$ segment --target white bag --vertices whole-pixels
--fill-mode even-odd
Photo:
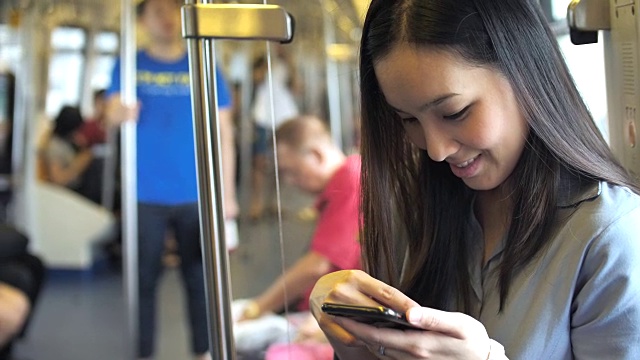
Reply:
[[[234,335],[237,353],[252,354],[257,354],[266,350],[268,346],[275,343],[288,342],[289,324],[285,317],[274,314],[266,314],[256,319],[236,322],[243,312],[245,307],[249,300],[245,299],[239,299],[232,302],[232,314],[234,321]]]

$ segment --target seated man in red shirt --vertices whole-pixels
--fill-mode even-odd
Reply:
[[[95,91],[93,94],[94,106],[94,115],[86,121],[85,121],[80,129],[80,134],[84,142],[82,145],[90,148],[96,145],[103,145],[106,141],[106,92],[103,88]]]
[[[262,315],[280,311],[290,304],[286,304],[283,289],[285,285],[288,299],[298,302],[297,310],[303,311],[308,310],[308,296],[316,281],[322,276],[330,272],[345,269],[360,269],[360,246],[358,241],[359,225],[360,155],[347,156],[332,141],[331,136],[325,124],[317,118],[309,116],[301,116],[285,122],[276,130],[278,166],[281,178],[307,192],[317,195],[315,206],[319,214],[318,220],[308,252],[305,254],[260,295],[247,303],[239,320],[256,319]]]

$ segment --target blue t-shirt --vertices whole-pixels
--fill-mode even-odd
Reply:
[[[166,205],[174,205],[197,201],[197,183],[189,70],[188,55],[175,62],[165,62],[152,58],[144,50],[137,53],[137,97],[141,104],[137,128],[137,194],[139,202]],[[224,108],[231,106],[231,97],[221,72],[216,68],[218,105]],[[117,61],[112,73],[111,85],[107,91],[107,96],[120,91],[120,62]]]

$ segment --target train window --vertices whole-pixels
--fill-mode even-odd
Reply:
[[[98,55],[95,60],[94,69],[91,80],[91,89],[101,89],[106,88],[109,86],[111,79],[111,71],[114,65],[116,59],[116,55]]]
[[[119,49],[119,38],[117,33],[113,32],[101,32],[96,34],[93,41],[95,52],[95,58],[92,70],[91,72],[90,85],[92,89],[102,89],[108,87],[111,79],[111,71],[114,65]]]
[[[94,41],[95,47],[98,52],[111,53],[117,53],[118,49],[119,41],[117,33],[113,32],[101,32],[96,35]]]
[[[15,69],[19,63],[21,56],[21,49],[19,41],[19,36],[16,29],[4,24],[0,24],[0,70],[6,68]]]
[[[568,6],[571,0],[539,0],[540,5],[547,18],[552,24],[561,25],[560,23],[565,23],[566,15]]]
[[[86,40],[86,35],[83,29],[68,27],[58,27],[53,30],[51,36],[51,55],[48,73],[48,87],[46,105],[46,114],[52,118],[64,104],[78,105],[80,101],[81,83],[85,60],[84,51]]]
[[[85,31],[79,28],[69,27],[58,27],[52,31],[51,38],[51,45],[53,49],[59,51],[68,50],[72,51],[75,50],[80,51],[85,47],[86,39]]]
[[[601,41],[595,44],[581,45],[573,45],[570,40],[568,26],[566,18],[567,10],[570,0],[541,0],[540,5],[550,22],[552,29],[556,33],[558,42],[574,80],[598,127],[606,139],[608,139],[608,117],[606,93],[606,86],[603,45]]]
[[[604,138],[608,140],[608,116],[606,92],[606,83],[604,59],[604,49],[601,41],[595,44],[575,45],[571,42],[569,34],[565,34],[558,37],[558,41],[570,71],[578,88],[598,127],[603,134]]]
[[[558,20],[565,19],[566,17],[567,9],[570,2],[570,0],[554,0],[552,1],[551,2],[551,13],[552,17],[554,20]]]

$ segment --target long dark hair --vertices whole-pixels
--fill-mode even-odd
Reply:
[[[447,164],[432,161],[426,153],[405,140],[401,121],[392,121],[397,115],[387,106],[374,72],[374,65],[399,44],[449,51],[469,63],[499,71],[510,83],[522,112],[530,128],[525,148],[511,176],[513,187],[510,194],[512,216],[499,272],[501,308],[507,297],[512,277],[545,249],[558,220],[557,203],[561,174],[567,174],[583,183],[601,180],[629,187],[636,192],[640,191],[626,171],[615,159],[594,123],[574,84],[553,36],[538,5],[530,0],[497,1],[493,0],[373,0],[366,17],[361,44],[360,63],[362,122],[362,208],[363,214],[362,243],[365,269],[373,276],[382,279],[399,288],[424,306],[470,311],[470,268],[472,241],[468,224],[472,215],[473,191],[452,174]],[[402,257],[394,243],[400,233],[407,237],[407,266],[401,278],[396,260]]]
[[[83,123],[83,119],[79,108],[73,106],[65,105],[60,111],[55,119],[54,123],[53,134],[68,140],[73,133],[81,127]]]

